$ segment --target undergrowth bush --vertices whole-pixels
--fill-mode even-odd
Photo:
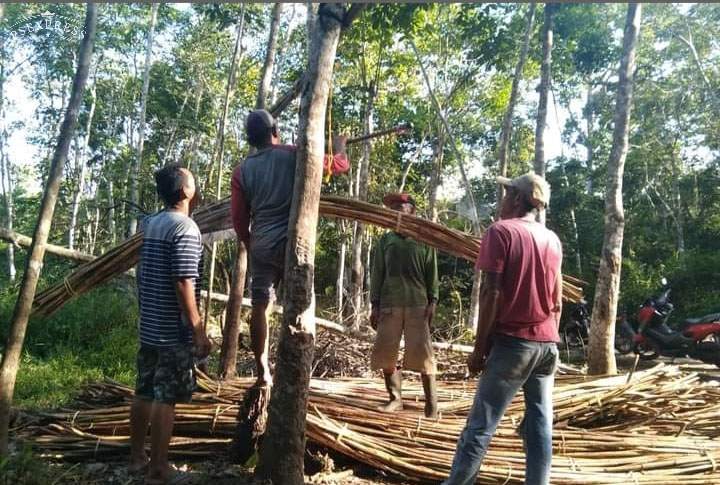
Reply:
[[[72,301],[55,314],[46,318],[32,318],[29,324],[15,391],[15,405],[28,408],[49,408],[64,404],[73,397],[85,382],[106,377],[128,384],[134,382],[134,363],[137,346],[137,306],[132,294],[117,285],[108,285]],[[15,288],[6,288],[0,291],[0,339],[6,340],[16,296]]]

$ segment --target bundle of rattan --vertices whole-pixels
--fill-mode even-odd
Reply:
[[[663,426],[643,433],[633,428],[597,431],[569,427],[564,417],[581,407],[610,419],[618,403],[604,407],[603,399],[614,393],[614,398],[634,399],[638,395],[650,396],[655,385],[666,400],[681,399],[698,385],[693,376],[679,373],[675,368],[659,368],[638,372],[628,384],[625,377],[589,380],[575,377],[559,377],[554,398],[558,417],[554,439],[553,484],[580,483],[668,483],[709,484],[720,483],[720,472],[715,465],[720,458],[720,442],[699,436],[676,436]],[[441,418],[435,421],[422,418],[422,389],[414,381],[404,386],[405,412],[389,416],[373,409],[386,398],[379,380],[359,379],[341,379],[332,381],[312,380],[307,431],[309,440],[372,467],[414,480],[438,480],[447,476],[458,436],[464,424],[475,386],[474,382],[441,382],[439,388]],[[65,459],[80,459],[92,456],[109,456],[128,446],[128,415],[131,390],[113,383],[90,385],[81,399],[82,406],[40,416],[42,421],[19,431],[20,438],[33,442],[43,453]],[[238,401],[253,381],[245,379],[222,383],[203,379],[199,382],[204,392],[196,394],[192,405],[178,405],[175,432],[170,453],[182,456],[211,457],[225,452],[235,427]],[[522,444],[515,430],[522,415],[520,396],[512,405],[493,440],[482,470],[481,481],[485,483],[522,483],[524,463]],[[707,409],[716,403],[706,401],[714,395],[692,394],[692,401],[705,399]],[[655,412],[666,419],[674,419],[660,404]],[[705,409],[693,404],[696,413],[704,416]],[[710,386],[698,386],[706,392]]]
[[[480,239],[470,235],[421,218],[405,214],[369,203],[332,196],[323,196],[320,205],[320,215],[353,220],[394,230],[454,256],[473,261],[477,254]],[[51,314],[74,297],[85,293],[133,267],[138,262],[143,236],[139,233],[93,261],[81,265],[61,282],[57,283],[36,296],[34,303],[34,310],[41,314]],[[203,234],[227,230],[233,226],[229,218],[229,198],[196,211],[194,217]],[[577,302],[582,298],[581,280],[565,275],[563,294],[566,301]]]

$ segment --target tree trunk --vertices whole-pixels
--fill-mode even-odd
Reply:
[[[341,232],[341,240],[338,258],[338,268],[336,284],[336,301],[338,321],[342,322],[343,320],[344,295],[345,281],[345,262],[347,250],[347,241],[345,235],[346,234],[345,225],[343,222]]]
[[[53,156],[30,251],[9,330],[0,372],[0,455],[6,458],[8,451],[8,436],[11,408],[17,372],[26,330],[44,257],[45,249],[62,178],[63,168],[66,161],[71,138],[76,126],[79,111],[91,61],[97,16],[97,6],[90,2],[87,6],[87,12],[84,27],[85,34],[80,47],[80,52],[71,95],[58,138],[57,145]]]
[[[409,42],[415,54],[422,72],[424,80],[430,95],[430,97],[437,114],[441,121],[446,135],[450,142],[450,147],[454,152],[458,161],[462,179],[466,189],[466,195],[469,201],[471,208],[471,220],[473,228],[473,233],[479,237],[481,234],[481,229],[477,212],[477,206],[470,182],[465,167],[464,157],[458,147],[445,115],[438,101],[433,89],[419,53],[414,42],[410,38]],[[473,287],[471,294],[471,304],[468,321],[465,323],[468,328],[475,329],[479,312],[479,303],[480,285],[481,277],[479,272],[475,272]]]
[[[0,153],[0,189],[1,187],[5,207],[6,225],[11,232],[13,228],[13,196],[12,173],[8,157],[6,151],[7,132],[4,131],[0,136],[2,136],[2,141]],[[7,248],[7,260],[9,281],[14,282],[17,274],[14,257],[14,246],[10,243]]]
[[[13,192],[12,171],[7,152],[7,145],[8,135],[6,127],[5,97],[4,99],[6,71],[5,67],[6,57],[6,53],[4,39],[0,39],[0,125],[3,131],[0,134],[0,192],[2,193],[5,209],[6,225],[11,231],[13,227]],[[14,246],[10,243],[7,248],[7,260],[9,281],[14,282],[16,278],[16,270],[14,256]],[[0,21],[4,20],[4,4],[0,4]]]
[[[282,330],[278,348],[275,381],[269,408],[268,427],[261,449],[258,473],[260,477],[272,480],[274,484],[299,485],[304,483],[305,432],[309,382],[311,374],[315,337],[314,302],[314,260],[320,193],[323,172],[325,115],[335,56],[345,11],[343,4],[322,4],[313,32],[307,71],[308,75],[301,102],[297,149],[297,164],[292,206],[290,215],[284,279],[286,290]]]
[[[235,89],[237,68],[244,52],[241,43],[244,34],[245,18],[245,5],[243,4],[241,9],[236,38],[231,64],[226,87],[222,113],[218,123],[217,135],[215,149],[217,177],[215,192],[215,201],[221,200],[221,193],[223,176],[225,129],[227,122],[230,101],[233,95]],[[209,269],[208,288],[208,292],[212,294],[215,276],[215,266],[217,254],[217,242],[213,241],[211,247],[211,255]],[[209,296],[206,302],[204,324],[206,327],[211,313],[211,302]]]
[[[437,203],[437,194],[438,188],[441,182],[444,154],[445,134],[441,125],[438,130],[438,138],[433,159],[433,168],[430,181],[428,207],[428,213],[431,221],[437,222],[438,218]]]
[[[351,316],[350,325],[353,330],[359,330],[363,312],[364,268],[363,257],[363,244],[365,237],[365,229],[364,224],[356,223],[351,250],[351,257],[350,306]],[[372,144],[368,138],[363,142],[357,182],[357,200],[367,201],[368,194],[370,159]],[[372,133],[373,127],[372,112],[377,89],[372,83],[367,89],[367,96],[363,116],[363,128],[364,136]]]
[[[155,32],[159,3],[153,3],[151,7],[151,15],[148,35],[146,43],[145,63],[144,67],[143,80],[139,118],[139,132],[136,155],[133,165],[130,172],[130,200],[133,206],[130,210],[135,211],[140,204],[140,194],[139,181],[142,164],[142,157],[145,133],[147,99],[149,86],[152,57],[153,40]],[[137,232],[137,216],[131,216],[129,221],[128,232],[128,238]]]
[[[85,128],[85,135],[81,149],[76,142],[76,168],[78,180],[77,181],[78,185],[77,190],[74,194],[71,207],[71,215],[70,226],[68,232],[68,249],[75,249],[75,235],[80,204],[85,186],[86,173],[90,136],[96,104],[96,91],[94,80],[90,90],[92,99]]]
[[[547,113],[548,97],[551,80],[551,62],[553,39],[554,12],[557,5],[548,2],[545,6],[544,19],[544,23],[542,31],[542,53],[541,80],[538,88],[539,94],[539,101],[537,115],[535,138],[534,172],[544,177],[546,170],[546,163],[544,147],[545,135],[547,123]],[[540,211],[538,218],[539,222],[545,224],[545,211]]]
[[[676,142],[672,147],[670,157],[671,155],[672,187],[673,202],[675,217],[674,217],[676,232],[676,248],[679,253],[685,252],[685,241],[684,232],[685,220],[680,187],[680,179],[681,175],[678,162],[679,154],[679,147]]]
[[[272,17],[264,64],[262,70],[260,85],[257,93],[256,108],[261,109],[265,109],[268,95],[270,87],[277,48],[277,41],[280,22],[284,4],[280,3],[276,3],[273,7],[272,12]]]
[[[628,7],[624,34],[623,47],[614,120],[613,144],[608,164],[608,169],[605,208],[605,228],[592,315],[588,359],[588,373],[593,374],[613,374],[617,371],[614,352],[614,343],[615,323],[620,285],[624,223],[624,216],[622,192],[624,167],[628,147],[630,114],[631,110],[636,48],[640,25],[641,4],[631,4]]]
[[[585,136],[586,156],[587,177],[586,180],[586,192],[588,195],[592,195],[594,189],[593,184],[594,160],[593,153],[593,147],[591,138],[594,120],[594,108],[592,100],[592,83],[588,83],[587,97],[584,116],[586,121],[586,132]]]
[[[512,120],[518,96],[519,86],[526,61],[533,29],[536,9],[536,4],[532,3],[527,14],[527,25],[517,64],[515,68],[510,97],[503,119],[498,150],[499,175],[504,177],[507,176],[508,160],[508,152],[510,143],[512,128]],[[499,216],[500,203],[504,195],[504,186],[498,183],[497,194],[497,212]]]
[[[117,235],[115,219],[115,207],[114,186],[112,176],[108,174],[107,179],[108,201],[109,208],[108,213],[108,230],[111,246],[114,247],[117,243]]]
[[[246,277],[247,261],[247,252],[244,243],[238,240],[237,243],[237,250],[231,285],[230,296],[226,309],[226,315],[225,324],[223,327],[223,337],[220,358],[220,363],[219,374],[222,379],[231,379],[237,376],[237,362],[238,342],[240,335],[240,324],[244,289]]]

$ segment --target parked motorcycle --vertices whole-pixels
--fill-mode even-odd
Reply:
[[[657,297],[648,298],[639,309],[636,316],[637,330],[625,319],[620,323],[618,329],[619,337],[627,346],[627,341],[631,340],[633,344],[633,349],[643,360],[652,360],[661,355],[669,357],[687,357],[700,360],[720,367],[720,313],[711,314],[698,318],[688,319],[676,325],[676,329],[671,328],[668,323],[669,318],[675,307],[669,300],[671,289],[663,277],[663,292]]]
[[[586,346],[589,334],[590,316],[587,306],[587,302],[582,298],[574,307],[567,318],[563,319],[561,323],[560,334],[563,347],[582,348]]]

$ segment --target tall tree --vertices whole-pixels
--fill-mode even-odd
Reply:
[[[53,217],[69,147],[76,125],[85,86],[88,76],[94,42],[97,17],[97,6],[89,1],[84,26],[84,37],[80,45],[77,68],[74,78],[72,90],[58,138],[41,204],[40,211],[33,236],[33,240],[11,322],[0,371],[0,455],[7,456],[8,450],[8,438],[11,407],[18,368],[28,322],[44,257],[45,249]]]
[[[237,68],[244,53],[241,42],[244,34],[245,22],[245,6],[243,3],[240,13],[240,18],[238,23],[235,43],[230,67],[227,79],[222,111],[218,120],[217,134],[215,146],[215,154],[217,177],[215,192],[215,200],[219,201],[221,198],[222,182],[224,173],[225,130],[231,101],[235,89],[237,74]],[[213,290],[217,252],[217,242],[213,241],[211,247],[211,255],[209,268],[208,287],[208,293],[206,301],[204,324],[207,326],[211,308],[211,295]]]
[[[89,145],[92,126],[96,104],[96,88],[94,80],[90,88],[91,98],[91,102],[85,128],[85,136],[81,148],[76,140],[75,168],[77,179],[77,187],[72,200],[70,225],[68,231],[68,249],[75,249],[75,236],[79,210],[82,197],[85,187],[85,183],[89,150]],[[96,66],[93,78],[97,77],[97,66]]]
[[[270,404],[267,433],[263,441],[257,473],[263,478],[271,479],[273,483],[290,485],[303,484],[306,415],[315,336],[314,301],[314,257],[325,144],[324,135],[326,108],[337,47],[342,25],[347,25],[362,7],[355,5],[346,13],[344,4],[321,4],[315,21],[308,61],[307,80],[301,101],[297,148],[297,164],[292,206],[290,215],[284,279],[286,289],[282,330],[277,355],[275,383]]]
[[[277,49],[278,32],[284,4],[280,3],[276,3],[273,7],[271,17],[268,41],[265,55],[265,59],[261,73],[261,78],[256,101],[256,108],[264,109],[266,106],[268,95],[270,88]]]
[[[6,68],[6,54],[5,37],[0,38],[0,128],[3,132],[0,132],[0,192],[2,193],[5,210],[5,225],[8,230],[13,231],[13,186],[12,171],[7,151],[8,134],[6,124],[5,96]],[[7,244],[7,259],[9,280],[14,283],[16,276],[16,270],[14,254],[14,244]],[[4,4],[0,4],[0,21],[4,20]]]
[[[607,184],[605,202],[605,228],[592,315],[588,359],[588,373],[593,374],[613,374],[617,372],[614,350],[614,335],[619,293],[622,259],[622,249],[625,221],[622,190],[625,159],[628,152],[629,124],[632,100],[636,50],[640,26],[641,4],[631,3],[628,7],[625,26],[614,119],[613,142],[607,169]]]
[[[526,61],[533,29],[536,9],[536,3],[532,3],[529,8],[527,15],[527,24],[518,60],[514,72],[509,101],[503,119],[500,138],[497,152],[499,168],[499,176],[507,177],[508,155],[512,130],[512,121],[519,90],[519,86]],[[498,183],[497,196],[497,210],[499,216],[500,202],[504,196],[504,186]]]
[[[364,225],[357,222],[354,226],[354,234],[351,249],[350,305],[351,317],[351,327],[355,330],[359,329],[364,306],[363,295],[365,266],[363,260],[366,232]],[[359,164],[355,195],[358,200],[367,201],[368,192],[372,143],[370,139],[366,139],[362,145],[362,153]],[[377,92],[377,75],[374,81],[368,81],[366,70],[363,67],[365,100],[363,106],[363,135],[369,135],[373,129],[373,108]],[[380,60],[378,60],[378,74]]]
[[[152,53],[159,3],[152,3],[151,9],[148,34],[146,42],[145,62],[143,74],[143,80],[140,105],[137,148],[135,157],[129,174],[130,180],[130,200],[133,205],[132,210],[136,210],[140,202],[140,189],[139,180],[142,163],[142,158],[146,126],[146,116],[147,100],[149,88],[150,72],[152,61]],[[128,231],[128,237],[135,234],[137,230],[137,216],[131,216],[129,220]]]
[[[548,102],[551,80],[551,69],[553,38],[553,33],[554,13],[556,8],[556,4],[550,3],[545,4],[544,21],[542,32],[542,53],[541,76],[540,84],[538,88],[539,94],[539,101],[538,105],[535,137],[534,172],[544,177],[546,172],[545,143],[545,134],[547,123]],[[545,223],[545,211],[540,211],[542,212],[538,215],[540,222]]]

